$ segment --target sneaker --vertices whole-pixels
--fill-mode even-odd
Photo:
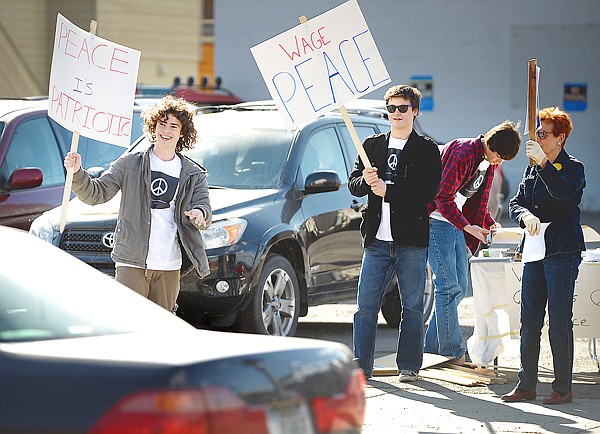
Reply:
[[[399,381],[402,382],[414,382],[418,380],[418,376],[417,372],[410,370],[401,370],[399,376]]]

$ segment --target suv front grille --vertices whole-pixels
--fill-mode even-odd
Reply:
[[[103,239],[109,234],[111,234],[115,231],[108,229],[103,229],[95,228],[90,230],[80,229],[69,229],[65,230],[60,243],[60,248],[65,251],[72,254],[76,252],[102,253],[106,253],[110,254],[112,247],[109,247],[103,243]]]
[[[114,228],[91,227],[83,228],[77,228],[65,229],[60,242],[60,248],[91,266],[104,273],[114,277],[115,273],[115,265],[110,255],[112,248],[107,246],[103,241],[107,238],[111,238],[114,233]]]

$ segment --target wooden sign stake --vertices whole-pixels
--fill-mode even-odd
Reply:
[[[529,134],[529,140],[536,140],[537,118],[537,63],[535,58],[528,61],[528,89],[527,108],[528,106],[527,118]],[[529,159],[529,165],[533,166],[536,164],[534,160]]]
[[[62,234],[64,230],[68,208],[69,201],[71,193],[73,176],[74,175],[73,168],[67,169],[67,173],[61,208],[61,214],[59,227],[60,229],[60,233]],[[70,152],[77,152],[80,133],[76,131],[73,131]],[[90,28],[90,34],[95,35],[97,27],[97,21],[91,19]]]

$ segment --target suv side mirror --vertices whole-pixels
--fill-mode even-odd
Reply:
[[[341,182],[337,172],[330,170],[326,171],[320,171],[309,174],[306,178],[303,192],[306,194],[310,194],[327,192],[340,190]]]
[[[20,168],[15,170],[11,175],[9,179],[8,186],[10,190],[28,189],[38,187],[42,184],[43,180],[43,174],[40,168],[34,167],[29,167],[25,168]]]

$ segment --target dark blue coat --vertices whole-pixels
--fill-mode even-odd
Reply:
[[[571,253],[585,250],[585,246],[582,229],[580,223],[580,205],[583,192],[586,184],[583,164],[562,149],[552,165],[549,161],[543,169],[537,165],[526,168],[517,194],[510,200],[509,209],[509,216],[516,223],[523,227],[521,220],[523,213],[528,211],[538,217],[542,223],[552,222],[545,233],[546,256],[564,253]],[[520,249],[522,251],[522,242]]]

